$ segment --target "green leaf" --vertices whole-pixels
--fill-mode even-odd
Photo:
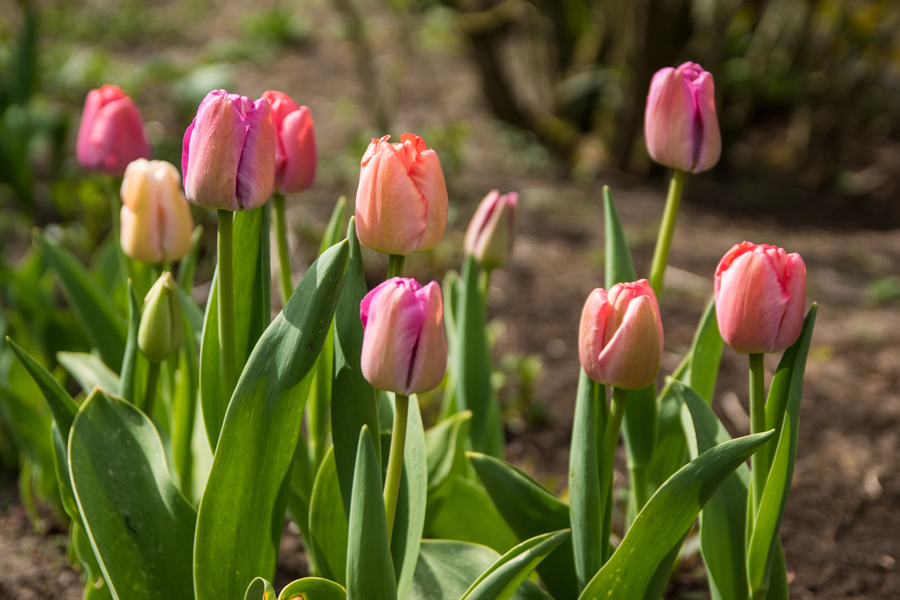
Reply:
[[[700,394],[710,405],[713,399],[724,343],[719,331],[715,306],[715,300],[713,296],[708,302],[696,331],[689,355],[690,359],[683,381]]]
[[[307,577],[293,582],[287,585],[282,591],[278,600],[346,600],[347,594],[343,587],[333,582],[326,579],[311,577]]]
[[[194,453],[192,449],[197,411],[197,401],[199,386],[199,364],[196,340],[190,320],[185,319],[182,343],[182,350],[179,355],[179,366],[176,378],[176,385],[172,407],[172,428],[171,435],[172,457],[180,488],[187,498],[193,498],[194,460]]]
[[[190,294],[193,285],[194,277],[204,229],[202,225],[197,225],[192,232],[190,251],[183,257],[179,263],[178,272],[178,284],[186,294]]]
[[[233,243],[233,292],[235,323],[235,363],[237,372],[242,372],[257,342],[271,321],[270,216],[270,201],[257,210],[235,212],[234,218]]]
[[[246,591],[244,598],[244,600],[276,600],[276,595],[272,584],[262,578],[258,577],[251,582]]]
[[[228,404],[221,391],[220,363],[218,329],[218,266],[212,278],[202,330],[202,340],[200,350],[200,370],[199,391],[204,425],[211,450],[215,451]]]
[[[309,507],[309,549],[314,556],[316,568],[321,576],[343,585],[346,581],[348,523],[341,495],[337,474],[333,447],[326,455],[316,476]]]
[[[318,252],[320,254],[324,253],[330,247],[338,243],[343,239],[342,235],[345,230],[343,225],[347,204],[345,196],[340,196],[337,201],[323,235]]]
[[[605,232],[605,286],[608,291],[615,283],[635,281],[637,278],[630,251],[621,221],[612,199],[609,186],[603,186],[603,193]]]
[[[142,313],[141,304],[136,294],[133,282],[129,279],[127,283],[127,292],[129,316],[128,321],[128,331],[122,366],[120,372],[121,374],[118,391],[119,396],[133,404],[135,403],[135,377],[137,368],[138,350],[138,335]]]
[[[614,597],[618,600],[657,600],[662,595],[681,543],[703,507],[724,480],[765,442],[772,439],[773,433],[768,432],[744,437],[718,445],[700,456],[681,469],[660,488],[638,515],[618,549],[582,593],[580,600],[596,600]]]
[[[69,372],[86,394],[90,393],[96,386],[110,393],[115,393],[119,388],[119,378],[100,358],[93,354],[77,352],[58,352],[56,357],[58,362]]]
[[[71,253],[56,242],[36,229],[33,234],[34,241],[44,259],[57,273],[61,281],[69,304],[84,330],[93,348],[97,349],[106,365],[113,369],[120,368],[124,356],[126,337],[126,328],[121,316],[117,313],[109,297],[89,275],[84,267]]]
[[[404,600],[411,584],[422,538],[426,514],[428,490],[428,476],[425,435],[417,397],[411,395],[409,402],[402,474],[395,517],[391,539],[391,550],[396,578],[398,600]]]
[[[513,466],[488,456],[470,453],[469,459],[497,509],[521,541],[546,533],[570,528],[570,511],[568,506],[530,476]],[[566,541],[537,568],[544,584],[556,600],[570,600],[578,597],[578,587],[571,541]]]
[[[324,342],[342,284],[348,256],[348,244],[342,243],[329,250],[312,264],[285,308],[264,333],[246,366],[228,408],[198,517],[194,559],[197,600],[233,598],[244,592],[253,578],[273,576],[283,522],[292,461],[297,445],[303,406],[306,401],[313,367]]]
[[[466,476],[465,444],[468,439],[468,429],[471,418],[471,411],[464,411],[452,415],[425,432],[426,454],[428,470],[428,486],[430,495],[437,491],[451,475]]]
[[[77,503],[93,548],[100,561],[104,577],[109,584],[114,598],[121,600],[162,599],[192,599],[191,556],[196,515],[189,502],[183,497],[170,477],[162,444],[151,421],[130,403],[96,389],[82,406],[73,424],[68,448],[71,476]]]
[[[445,274],[441,285],[443,298],[445,333],[448,345],[448,356],[447,371],[443,397],[439,416],[439,420],[443,420],[458,412],[456,397],[456,390],[458,377],[456,372],[459,361],[459,342],[458,338],[459,326],[457,317],[459,313],[462,282],[458,272],[449,269]]]
[[[349,523],[347,570],[347,593],[350,600],[394,600],[398,599],[386,520],[384,501],[382,497],[382,478],[371,437],[364,425],[360,432]]]
[[[78,410],[77,405],[54,377],[39,363],[7,336],[6,340],[10,347],[25,367],[41,391],[46,401],[53,419],[62,434],[63,439],[68,439],[68,434]]]

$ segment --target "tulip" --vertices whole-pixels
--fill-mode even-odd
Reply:
[[[669,67],[660,70],[653,77],[648,95],[645,116],[645,135],[648,152],[656,162],[674,168],[695,173],[710,169],[718,162],[721,152],[721,140],[715,105],[713,76],[694,63],[686,62],[676,69]]]
[[[472,254],[483,269],[490,270],[504,266],[507,262],[512,250],[515,228],[515,210],[519,194],[512,192],[501,196],[498,190],[492,190],[481,202],[468,227],[464,241],[464,249],[467,254]]]
[[[121,246],[125,254],[131,258],[146,263],[157,263],[180,260],[190,250],[193,221],[188,204],[181,190],[181,176],[173,165],[164,161],[151,161],[141,158],[131,163],[126,170],[121,189],[122,206],[121,213]]]
[[[177,285],[170,272],[164,272],[151,289],[146,297],[138,334],[138,346],[151,363],[157,363],[163,360],[173,352],[178,349],[181,343],[183,326],[181,300]]]
[[[725,341],[737,351],[750,354],[775,352],[788,348],[798,339],[802,329],[806,298],[806,267],[800,255],[795,253],[787,254],[785,250],[771,245],[757,245],[745,241],[728,251],[717,266],[715,277],[715,301],[720,333]]]
[[[387,280],[368,293],[361,302],[360,312],[364,333],[361,361],[362,373],[375,388],[405,395],[428,391],[438,386],[445,374],[447,362],[447,344],[444,331],[442,297],[439,285],[434,281],[423,287],[413,279],[397,277]]]
[[[442,238],[446,227],[448,211],[448,198],[446,185],[439,158],[434,150],[428,148],[423,139],[412,134],[404,133],[399,144],[388,143],[390,136],[372,140],[361,162],[361,172],[356,201],[357,232],[361,245],[386,254],[401,256],[432,250]]]
[[[303,192],[311,186],[315,176],[317,161],[316,145],[313,120],[310,110],[305,106],[300,107],[286,94],[276,91],[266,91],[262,97],[270,102],[277,142],[275,153],[275,185],[278,192],[286,194]]]
[[[663,331],[656,297],[647,280],[641,280],[636,282],[615,284],[608,292],[602,289],[595,289],[587,299],[582,313],[579,335],[579,351],[581,363],[588,376],[594,381],[625,390],[638,390],[646,388],[654,382],[659,372],[663,345]]]
[[[182,167],[186,197],[191,202],[203,207],[233,211],[253,209],[263,205],[271,195],[274,188],[275,172],[276,135],[269,103],[265,98],[254,102],[246,97],[228,93],[224,90],[216,90],[209,93],[201,103],[196,116],[186,131],[183,142]]]
[[[128,164],[137,159],[150,157],[150,148],[145,134],[141,115],[132,99],[124,94],[118,86],[107,84],[98,89],[91,90],[87,95],[77,138],[76,153],[79,163],[87,170],[106,172],[111,175],[120,176],[124,173]]]

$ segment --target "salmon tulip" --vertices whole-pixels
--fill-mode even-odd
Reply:
[[[317,162],[317,153],[313,119],[309,107],[299,106],[286,94],[276,91],[267,91],[262,96],[270,103],[277,139],[275,158],[275,184],[278,191],[285,194],[302,192],[311,187],[315,177]]]

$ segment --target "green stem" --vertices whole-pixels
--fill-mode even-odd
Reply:
[[[487,269],[482,269],[479,275],[479,289],[486,307],[487,304],[487,299],[489,291],[491,272],[491,270]]]
[[[292,294],[294,287],[292,281],[285,209],[285,198],[283,194],[276,192],[272,195],[273,205],[273,219],[275,223],[276,240],[279,268],[279,280],[283,304],[286,305]]]
[[[650,284],[657,296],[661,295],[665,272],[668,260],[670,248],[674,232],[677,214],[684,187],[686,172],[680,169],[675,169],[670,184],[663,216],[653,257],[650,275]]]
[[[161,363],[157,362],[150,362],[150,366],[148,374],[143,402],[143,411],[148,417],[152,419],[153,410],[157,393],[157,388],[160,372]]]
[[[634,500],[635,512],[635,516],[640,513],[642,509],[646,504],[648,500],[648,487],[647,470],[644,466],[639,467],[635,466],[630,469],[632,490]]]
[[[217,239],[218,261],[218,321],[220,368],[220,375],[224,399],[223,406],[227,406],[234,391],[236,380],[235,366],[234,341],[233,272],[232,244],[233,230],[233,212],[219,209],[218,214],[218,235]]]
[[[760,353],[749,354],[750,370],[750,379],[749,383],[750,401],[751,433],[760,433],[766,431],[766,419],[764,381],[764,355]],[[764,460],[756,453],[751,457],[752,475],[752,502],[753,512],[752,519],[755,520],[761,503],[767,477],[767,466]]]
[[[396,511],[404,459],[404,451],[408,416],[409,400],[408,396],[395,393],[395,411],[393,423],[392,435],[384,491],[384,499],[387,521],[388,536],[390,541]]]
[[[618,388],[613,388],[611,412],[610,416],[607,420],[606,427],[603,437],[600,458],[600,493],[604,506],[603,514],[606,508],[607,498],[611,499],[610,490],[612,485],[615,456],[622,422],[625,412],[625,403],[628,391]]]
[[[394,277],[402,277],[405,258],[405,256],[399,255],[389,255],[389,264],[386,279],[390,279]]]

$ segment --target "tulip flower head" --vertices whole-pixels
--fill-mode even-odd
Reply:
[[[437,153],[428,147],[421,137],[406,133],[401,136],[401,143],[392,144],[388,142],[390,136],[373,139],[362,159],[360,180],[356,201],[357,234],[362,245],[382,253],[405,256],[414,253],[432,250],[442,239],[446,227],[448,212],[448,197],[445,180]]]
[[[770,353],[786,349],[798,339],[802,329],[806,300],[806,268],[803,260],[798,253],[787,254],[784,249],[769,245],[757,245],[745,241],[728,251],[717,266],[715,277],[715,301],[719,329],[723,338],[733,349],[743,353]]]
[[[489,270],[505,266],[512,251],[515,228],[515,210],[519,194],[512,192],[501,196],[498,190],[492,190],[481,202],[468,227],[464,241],[465,252],[474,256],[481,267]]]
[[[138,346],[150,362],[161,362],[181,345],[183,325],[181,299],[177,285],[170,272],[164,272],[146,296],[138,336]]]
[[[615,284],[608,292],[602,289],[595,289],[587,299],[582,313],[579,335],[579,353],[582,366],[589,377],[596,382],[626,390],[644,389],[654,382],[659,372],[663,346],[663,331],[656,297],[648,281],[644,279],[635,282]]]
[[[687,62],[676,68],[663,68],[655,74],[650,85],[645,114],[645,138],[648,151],[653,160],[661,164],[686,171],[696,173],[711,169],[718,161],[721,154],[721,139],[715,104],[713,76],[694,63]]]
[[[181,189],[181,177],[174,165],[164,161],[151,161],[141,158],[131,163],[126,170],[121,189],[122,206],[121,213],[121,246],[125,254],[133,259],[152,264],[181,259],[190,250],[193,221],[189,206]]]
[[[442,297],[439,285],[433,281],[423,288],[415,279],[395,277],[384,282],[368,293],[361,302],[360,312],[364,333],[361,361],[362,373],[375,388],[406,395],[428,391],[438,386],[445,375],[447,363],[447,344],[444,331]]]
[[[316,173],[317,157],[313,118],[307,106],[299,106],[286,94],[276,91],[268,91],[263,94],[263,98],[269,101],[271,108],[277,140],[275,155],[275,186],[280,193],[299,193],[311,187]]]
[[[91,90],[87,96],[78,133],[76,148],[77,158],[82,167],[88,170],[105,172],[111,175],[121,176],[125,171],[128,164],[137,159],[150,157],[150,147],[145,135],[142,118],[133,100],[124,94],[118,86],[107,84],[98,89]]]
[[[183,142],[182,167],[186,198],[193,203],[208,208],[236,211],[254,209],[264,204],[273,193],[275,178],[276,135],[269,102],[263,98],[253,102],[249,98],[229,93],[224,90],[216,90],[209,93],[199,106],[197,114],[186,131]]]

